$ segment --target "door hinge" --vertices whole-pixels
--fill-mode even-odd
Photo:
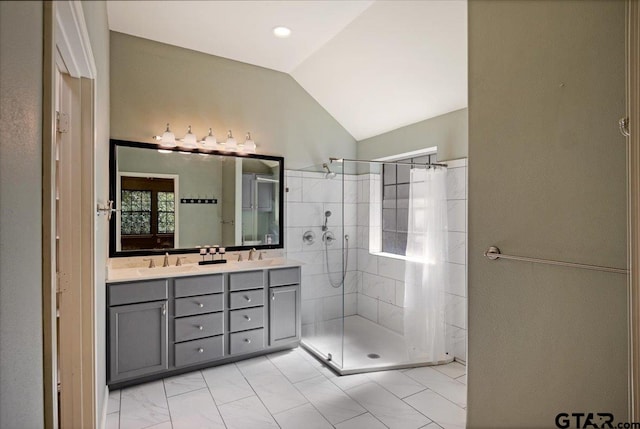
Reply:
[[[63,293],[67,291],[67,279],[65,274],[61,272],[57,272],[59,273],[56,273],[56,293]]]
[[[57,133],[67,133],[68,131],[68,115],[65,113],[58,111],[56,111],[56,129]]]

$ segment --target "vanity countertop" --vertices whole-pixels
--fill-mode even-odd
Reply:
[[[221,273],[248,271],[264,269],[293,267],[303,265],[298,261],[279,257],[261,260],[236,262],[232,261],[223,264],[205,265],[200,265],[192,263],[180,266],[158,267],[153,268],[137,267],[131,267],[115,268],[108,266],[106,283],[113,283],[153,279],[164,278],[170,278]]]

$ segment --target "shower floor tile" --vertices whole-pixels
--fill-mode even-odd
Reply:
[[[340,377],[302,348],[291,350],[169,378],[162,382],[156,381],[110,392],[108,405],[107,425],[109,429],[127,428],[142,429],[160,423],[162,428],[195,427],[220,427],[245,429],[303,427],[368,428],[398,427],[419,428],[432,421],[427,428],[464,428],[467,412],[461,405],[467,401],[461,397],[466,386],[459,382],[465,365],[457,364],[436,373],[425,369],[406,371],[375,372]],[[287,393],[283,397],[273,401],[281,392]],[[443,387],[457,387],[454,392]],[[273,392],[264,390],[267,385]]]
[[[303,339],[305,344],[324,353],[331,353],[332,359],[346,371],[357,369],[379,369],[402,365],[409,365],[423,360],[418,357],[410,357],[407,351],[407,347],[403,336],[391,330],[381,326],[361,316],[355,315],[339,319],[334,319],[329,321],[303,327]],[[455,376],[463,375],[464,371]],[[344,325],[344,337],[342,334]]]

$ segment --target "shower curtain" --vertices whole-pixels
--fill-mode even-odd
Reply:
[[[405,273],[405,315],[404,319],[405,337],[409,356],[432,362],[448,360],[445,336],[445,302],[444,297],[445,285],[448,280],[447,265],[447,231],[446,168],[412,168],[410,174],[410,185],[408,231],[406,254],[407,258]]]

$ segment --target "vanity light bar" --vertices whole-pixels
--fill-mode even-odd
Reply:
[[[197,141],[191,130],[191,126],[189,124],[187,133],[183,139],[175,139],[175,135],[170,130],[168,122],[165,131],[162,136],[156,135],[152,136],[152,140],[161,141],[160,145],[163,149],[157,150],[161,153],[170,153],[172,148],[178,147],[190,149],[203,149],[214,150],[219,149],[230,152],[247,153],[256,153],[256,142],[252,139],[250,131],[246,133],[245,142],[237,142],[230,129],[227,134],[227,140],[224,142],[217,142],[211,127],[209,133],[201,140]],[[181,153],[187,154],[192,152],[181,151]]]

